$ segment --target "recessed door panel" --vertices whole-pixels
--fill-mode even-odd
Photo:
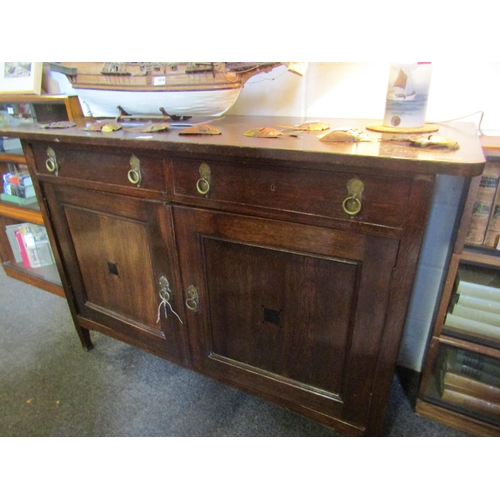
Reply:
[[[66,206],[65,211],[87,296],[87,301],[105,310],[112,311],[136,322],[157,328],[157,300],[146,227],[144,223],[126,219],[112,215]]]
[[[340,396],[345,353],[348,349],[355,308],[355,293],[359,264],[353,261],[344,261],[242,244],[203,237],[202,242],[206,268],[211,330],[211,356],[219,356],[255,367],[296,383],[303,383]],[[333,277],[327,280],[323,279],[325,275]]]

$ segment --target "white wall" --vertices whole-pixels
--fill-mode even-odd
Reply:
[[[234,106],[229,110],[229,114],[240,114],[313,117],[370,118],[383,120],[390,62],[358,62],[354,63],[312,62],[303,78],[287,72],[286,67],[280,67],[267,74],[257,75],[247,82]],[[471,121],[479,126],[480,116],[479,111],[484,111],[484,116],[481,127],[485,132],[500,136],[500,62],[470,62],[460,63],[434,62],[427,113],[427,121],[444,121],[475,114],[459,121]]]
[[[240,114],[286,116],[296,116],[306,119],[326,117],[383,119],[390,62],[350,63],[317,63],[310,63],[305,77],[299,77],[287,72],[285,67],[277,68],[270,73],[252,78],[247,84],[229,114]],[[421,370],[424,354],[449,248],[453,223],[456,216],[458,198],[463,185],[463,179],[450,176],[438,176],[428,229],[424,239],[416,280],[399,355],[398,364],[417,371]],[[500,63],[457,63],[435,62],[433,68],[426,121],[446,121],[456,119],[472,122],[485,133],[500,136]],[[481,122],[481,115],[478,111],[485,112]]]

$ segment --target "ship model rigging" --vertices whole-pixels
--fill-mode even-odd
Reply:
[[[116,117],[134,115],[167,115],[172,117],[201,116],[220,116],[229,110],[236,101],[245,83],[255,75],[269,72],[282,65],[292,72],[303,76],[305,69],[304,63],[260,62],[104,62],[62,62],[50,64],[51,70],[65,74],[82,103],[84,110],[88,116],[99,117]]]

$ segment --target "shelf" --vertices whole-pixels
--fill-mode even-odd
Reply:
[[[41,95],[3,95],[1,98],[1,103],[6,104],[31,104],[33,113],[32,116],[38,122],[57,121],[72,120],[83,116],[78,96],[74,95],[51,95],[43,94]]]
[[[45,266],[40,268],[33,268],[27,269],[24,265],[12,262],[3,263],[3,267],[7,276],[40,288],[55,294],[61,297],[65,297],[65,295],[56,265]]]
[[[44,221],[38,203],[23,206],[0,199],[0,260],[5,271],[8,276],[51,292],[64,298],[65,296],[56,264],[44,266],[39,268],[27,268],[21,263],[17,263],[11,245],[5,232],[5,226],[13,224],[31,223],[44,226]],[[17,95],[1,95],[0,100],[0,109],[6,109],[13,119],[28,123],[44,123],[62,121],[72,121],[83,116],[78,96],[56,95]],[[0,151],[0,175],[6,173],[10,170],[6,164],[15,163],[28,166],[22,148],[8,151]],[[1,185],[0,191],[4,191]]]
[[[465,349],[477,353],[486,355],[500,359],[500,352],[497,344],[496,348],[493,343],[489,343],[487,342],[481,343],[481,339],[477,338],[471,339],[472,335],[467,332],[449,327],[445,327],[442,331],[439,339],[441,343],[454,347]]]
[[[21,206],[2,201],[0,201],[0,215],[1,215],[15,219],[25,222],[30,222],[41,225],[44,225],[42,214],[39,210],[39,206],[35,203],[27,206]]]
[[[456,233],[453,251],[450,256],[445,284],[443,288],[431,340],[423,369],[416,409],[418,414],[469,433],[480,436],[500,436],[500,304],[498,296],[500,289],[500,251],[494,248],[466,243],[471,224],[475,204],[480,197],[482,176],[478,176],[473,179],[465,192],[466,196]],[[500,158],[500,138],[480,138],[488,161],[498,162]],[[485,384],[486,379],[491,388],[486,389]]]
[[[481,144],[486,154],[500,155],[500,136],[494,136],[482,135],[480,139]]]
[[[461,255],[461,262],[500,268],[500,251],[492,248],[484,247],[476,247],[467,245]]]
[[[9,151],[0,151],[0,161],[3,162],[7,162],[20,163],[25,164],[26,162],[23,151],[21,150],[13,150]]]
[[[416,408],[416,413],[421,416],[442,424],[459,430],[466,433],[476,436],[496,437],[500,436],[500,432],[497,426],[485,422],[479,421],[475,418],[470,417],[459,412],[445,408],[433,402],[429,402],[421,399],[417,399]]]
[[[500,435],[500,360],[491,358],[468,350],[445,345],[441,342],[439,352],[434,363],[431,375],[428,379],[424,394],[421,394],[417,402],[417,413],[470,433],[480,435]]]

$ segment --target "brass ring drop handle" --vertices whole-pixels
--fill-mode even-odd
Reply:
[[[140,185],[142,179],[140,167],[140,162],[138,158],[134,155],[133,154],[129,162],[132,168],[128,171],[128,179],[130,183],[136,186]]]
[[[130,169],[128,173],[128,178],[131,184],[136,185],[137,185],[140,183],[141,179],[140,170],[139,172],[133,169]]]
[[[190,285],[187,292],[188,293],[188,297],[185,302],[186,307],[191,310],[196,312],[198,309],[198,292],[196,288],[192,285]]]
[[[195,311],[197,310],[198,306],[197,302],[193,298],[190,298],[186,299],[186,307],[188,307],[188,309]]]
[[[211,172],[210,168],[206,162],[204,162],[199,166],[199,171],[200,177],[196,183],[196,188],[199,194],[204,195],[208,195],[211,189],[211,183],[210,185],[211,177]]]
[[[55,175],[58,175],[58,164],[54,150],[50,147],[47,148],[47,153],[48,157],[45,163],[47,170],[51,173],[55,173]]]
[[[46,167],[48,171],[52,173],[55,172],[56,168],[56,165],[53,160],[49,158],[50,159],[47,159],[45,163],[46,163]]]
[[[202,195],[205,195],[209,193],[210,189],[210,184],[208,180],[204,178],[199,178],[196,184],[197,191]]]
[[[351,216],[358,214],[362,208],[362,204],[361,200],[364,189],[364,183],[359,179],[355,178],[350,180],[347,184],[348,197],[344,199],[342,206],[345,213]]]
[[[358,198],[354,196],[350,196],[343,201],[343,208],[345,212],[349,215],[354,215],[358,214],[361,210],[362,206],[361,202]]]

